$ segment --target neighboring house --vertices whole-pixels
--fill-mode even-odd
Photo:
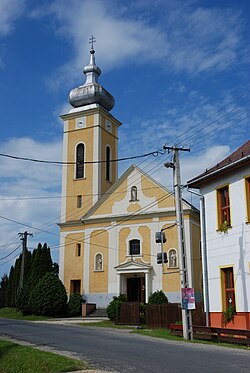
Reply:
[[[95,63],[94,49],[90,49],[90,64],[83,69],[87,77],[85,84],[71,91],[69,97],[71,105],[75,107],[62,117],[64,124],[63,161],[68,163],[63,167],[62,184],[61,240],[60,259],[60,277],[64,284],[68,293],[81,292],[89,303],[94,303],[99,307],[106,307],[114,295],[124,293],[130,301],[147,302],[149,296],[152,292],[162,289],[167,295],[171,302],[180,302],[179,251],[178,253],[177,225],[165,231],[168,239],[164,246],[164,251],[168,253],[169,260],[165,267],[166,275],[162,273],[162,266],[157,264],[156,257],[161,245],[155,243],[155,233],[174,224],[176,220],[174,196],[165,188],[133,164],[118,180],[117,173],[117,162],[111,161],[118,158],[118,129],[121,123],[109,113],[114,105],[114,98],[97,82],[101,72]],[[195,289],[198,295],[201,291],[201,263],[199,247],[200,238],[199,217],[198,210],[183,200],[184,222],[187,244],[187,260],[190,277],[190,283]]]
[[[202,174],[189,181],[188,186],[194,188],[199,188],[205,200],[206,237],[208,272],[208,287],[210,310],[210,318],[211,326],[219,327],[225,326],[223,313],[230,314],[230,309],[235,308],[236,313],[233,320],[225,325],[229,328],[250,329],[250,208],[250,139],[232,154],[222,161]]]

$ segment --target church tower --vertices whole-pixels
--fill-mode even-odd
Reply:
[[[76,88],[72,89],[69,95],[69,101],[73,108],[68,113],[61,116],[64,122],[63,151],[63,163],[64,161],[62,176],[62,196],[61,223],[79,220],[98,200],[112,185],[117,179],[117,162],[111,162],[118,157],[118,127],[122,124],[109,113],[114,106],[114,98],[98,81],[101,71],[95,61],[95,51],[92,46],[96,39],[92,36],[90,40],[91,47],[89,64],[85,66],[83,71],[86,76],[86,80],[84,84]]]

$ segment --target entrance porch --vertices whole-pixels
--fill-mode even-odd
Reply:
[[[139,262],[132,260],[115,267],[117,274],[118,279],[117,284],[117,294],[127,294],[127,300],[130,302],[138,301],[144,303],[148,303],[148,298],[151,292],[151,270],[152,266],[146,263]]]

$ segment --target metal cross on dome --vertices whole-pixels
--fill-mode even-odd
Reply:
[[[89,43],[90,45],[91,43],[91,48],[93,51],[93,45],[96,41],[95,37],[92,35],[90,39],[88,40],[90,40]]]

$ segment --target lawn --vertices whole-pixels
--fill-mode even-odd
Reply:
[[[26,316],[21,313],[23,312],[18,311],[14,308],[0,308],[0,317],[7,318],[24,320],[37,321],[39,321],[49,319],[49,317],[43,316],[28,315]]]
[[[88,369],[87,364],[80,361],[59,355],[48,352],[41,351],[30,347],[26,347],[15,344],[8,341],[0,340],[0,373],[47,373],[66,372],[79,370]]]

